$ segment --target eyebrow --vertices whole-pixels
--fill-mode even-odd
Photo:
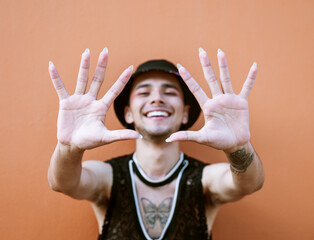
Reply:
[[[149,87],[152,85],[150,84],[138,84],[140,85],[136,86],[135,90],[137,90],[143,88]]]
[[[178,87],[172,84],[166,84],[168,83],[162,85],[162,87],[166,88],[170,88],[174,89],[178,91],[180,91]]]
[[[178,87],[172,84],[167,83],[163,83],[165,84],[162,84],[162,88],[170,88],[174,89],[178,91],[180,91]],[[152,85],[153,84],[148,84],[142,83],[144,84],[138,84],[140,85],[136,86],[135,90],[141,89],[142,88],[151,87]]]

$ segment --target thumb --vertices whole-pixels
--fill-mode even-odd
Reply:
[[[193,141],[197,142],[199,141],[199,137],[200,135],[198,131],[178,131],[180,132],[176,132],[170,135],[170,137],[166,139],[166,142],[185,141]]]
[[[141,135],[137,132],[133,130],[127,129],[123,129],[121,130],[117,130],[109,131],[109,133],[104,134],[103,138],[102,140],[104,144],[113,143],[111,142],[126,140],[138,139],[142,138],[142,135]]]

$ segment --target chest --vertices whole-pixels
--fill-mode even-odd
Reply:
[[[112,193],[102,230],[103,239],[122,239],[122,236],[135,240],[152,239],[162,239],[166,240],[179,239],[207,239],[207,230],[204,204],[202,198],[202,188],[200,179],[202,167],[196,167],[185,164],[186,171],[180,171],[176,178],[166,184],[152,187],[145,184],[134,173],[131,168],[123,168],[121,169],[113,167],[114,179],[112,189]],[[128,166],[131,167],[130,160]]]
[[[170,223],[172,219],[176,205],[177,201],[177,191],[176,186],[177,180],[175,179],[170,183],[164,186],[160,187],[152,187],[148,186],[135,177],[134,181],[136,190],[135,200],[138,210],[138,214],[137,216],[139,221],[144,228],[147,234],[152,238],[157,238],[161,236],[163,231]]]

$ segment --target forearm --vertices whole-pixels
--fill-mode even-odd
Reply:
[[[254,192],[258,190],[262,187],[264,180],[264,172],[262,164],[258,156],[250,142],[242,146],[225,151],[230,163],[230,168],[234,184],[237,189],[243,193],[248,194]]]
[[[82,159],[84,151],[78,149],[74,149],[68,146],[58,143],[52,156],[48,172],[48,178],[51,188],[56,191],[60,191],[67,194],[76,189],[80,181],[82,169]]]

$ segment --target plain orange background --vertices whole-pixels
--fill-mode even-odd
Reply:
[[[89,46],[91,53],[92,73],[99,53],[105,47],[109,47],[109,63],[105,81],[99,96],[104,94],[125,68],[132,64],[136,66],[143,61],[154,58],[165,58],[185,66],[198,81],[205,91],[209,94],[198,59],[198,48],[202,47],[207,51],[218,75],[216,52],[218,47],[226,52],[234,91],[239,92],[251,65],[255,60],[258,65],[258,76],[249,99],[252,142],[264,164],[266,177],[264,186],[262,190],[238,202],[226,204],[221,208],[213,228],[214,239],[219,240],[270,240],[314,239],[314,196],[313,123],[314,55],[313,46],[314,0],[240,0],[236,1],[228,0],[132,0],[75,1],[47,0],[0,0],[0,55],[1,106],[0,129],[0,190],[0,238],[8,240],[22,239],[67,240],[96,239],[98,234],[96,221],[88,202],[74,200],[50,190],[47,180],[47,171],[51,155],[56,143],[56,124],[58,109],[58,99],[50,80],[47,69],[50,59],[56,66],[70,94],[74,91],[81,53]],[[134,141],[116,143],[86,152],[84,159],[102,160],[133,151]],[[182,143],[182,149],[189,155],[212,163],[227,161],[223,153],[194,143]],[[108,129],[121,128],[111,108],[107,120]],[[202,116],[194,126],[194,130],[201,128],[203,121]]]

